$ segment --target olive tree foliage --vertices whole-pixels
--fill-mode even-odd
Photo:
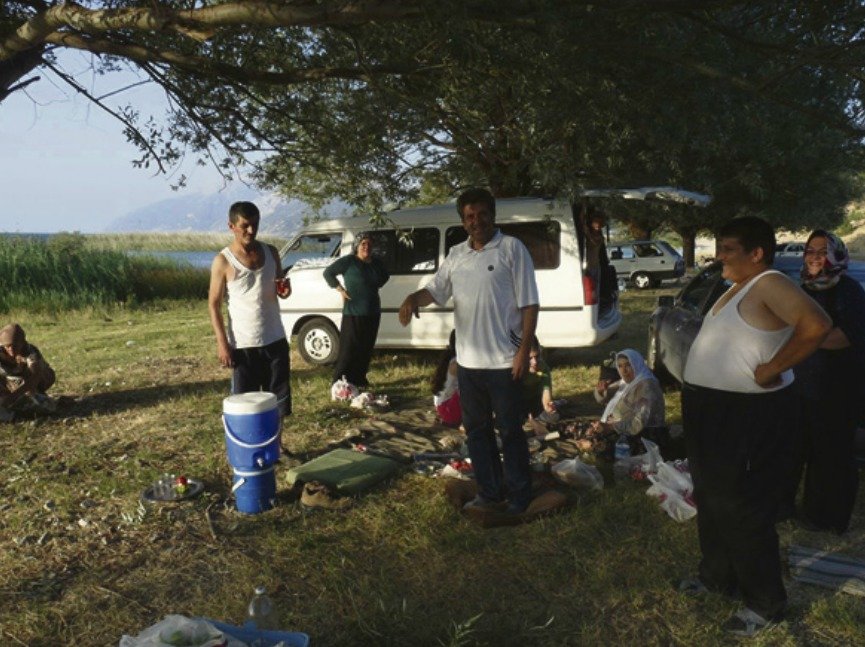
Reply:
[[[361,50],[402,51],[409,42],[419,44],[416,61],[428,70],[426,74],[376,79],[363,88],[339,80],[296,89],[291,94],[303,109],[272,120],[269,112],[261,126],[276,137],[293,132],[304,144],[266,160],[259,175],[262,181],[315,199],[334,194],[374,211],[384,200],[408,202],[450,195],[465,185],[486,184],[498,196],[555,194],[574,198],[582,188],[614,185],[671,184],[709,193],[715,198],[709,209],[626,204],[606,205],[608,213],[647,233],[663,225],[683,235],[687,259],[693,264],[694,239],[700,231],[711,232],[732,216],[754,212],[786,228],[838,224],[842,208],[859,188],[852,180],[862,165],[858,78],[847,69],[802,63],[811,42],[834,38],[839,50],[845,41],[834,35],[825,15],[822,23],[804,10],[781,12],[782,3],[729,4],[714,14],[660,13],[647,22],[644,15],[601,7],[557,8],[555,18],[542,25],[480,25],[458,20],[439,33],[429,24],[382,26],[352,35]]]
[[[254,123],[260,110],[291,108],[291,98],[270,100],[269,89],[317,83],[325,79],[344,79],[361,87],[375,76],[408,74],[420,72],[409,50],[393,61],[359,51],[347,29],[357,25],[418,22],[439,11],[422,0],[250,0],[231,2],[188,0],[120,0],[68,2],[45,0],[6,0],[0,4],[0,100],[26,89],[48,71],[124,123],[128,137],[142,150],[141,165],[155,164],[162,171],[178,160],[183,148],[188,146],[225,170],[246,155],[276,152],[284,141],[269,141]],[[61,62],[58,52],[66,50],[91,53],[97,73],[107,73],[125,67],[164,87],[169,100],[168,129],[130,106],[120,109],[88,91]],[[489,0],[468,0],[460,4],[462,14],[475,21],[522,19],[536,10],[532,3],[494,3]],[[238,109],[253,106],[249,116]],[[504,7],[504,14],[494,11],[496,6]]]
[[[856,195],[861,195],[862,141],[861,82],[857,75],[840,68],[804,64],[799,56],[762,56],[762,52],[738,47],[740,41],[727,39],[732,28],[710,30],[722,38],[703,39],[703,46],[709,48],[707,59],[724,62],[738,79],[759,79],[771,101],[760,101],[749,88],[736,84],[721,93],[715,84],[707,84],[705,92],[694,93],[687,105],[692,117],[680,120],[679,136],[664,136],[670,150],[665,162],[674,183],[700,187],[714,198],[709,208],[696,214],[681,208],[667,209],[663,222],[682,236],[687,263],[694,264],[694,239],[699,232],[713,233],[725,222],[736,215],[757,214],[779,227],[795,231],[815,227],[835,228],[843,219],[844,208]],[[762,42],[784,42],[789,51],[804,51],[820,40],[837,38],[832,29],[805,35],[790,29],[790,18],[782,13],[768,15],[756,9],[743,9],[742,14],[751,20],[751,37]],[[804,10],[796,14],[798,24],[809,26],[815,20]],[[689,82],[699,82],[699,75],[690,75]]]
[[[410,202],[448,195],[469,184],[489,185],[497,195],[552,194],[574,197],[584,186],[678,184],[716,196],[699,225],[679,210],[624,206],[615,213],[651,229],[666,222],[684,234],[714,228],[718,222],[740,212],[762,213],[780,224],[834,212],[851,189],[846,170],[857,170],[862,129],[861,40],[863,9],[860,1],[629,0],[441,0],[369,0],[365,2],[306,0],[227,2],[113,0],[81,3],[8,0],[0,6],[0,101],[12,91],[25,91],[39,69],[48,69],[86,94],[58,64],[55,52],[64,48],[94,53],[100,71],[128,65],[166,90],[171,110],[162,124],[128,106],[117,111],[99,96],[90,98],[118,115],[142,154],[137,163],[166,168],[191,149],[229,174],[235,164],[252,163],[258,181],[318,203],[336,195],[371,211],[388,202]]]

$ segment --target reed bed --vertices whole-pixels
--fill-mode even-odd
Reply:
[[[148,256],[132,257],[121,251],[91,249],[85,242],[85,237],[80,235],[60,235],[46,240],[12,237],[0,239],[0,273],[4,278],[4,289],[0,294],[0,312],[21,309],[50,312],[99,306],[132,305],[160,298],[205,298],[209,281],[207,271],[177,265],[173,262]]]
[[[230,233],[227,229],[223,232],[161,232],[106,234],[63,234],[59,236],[80,237],[87,249],[103,251],[117,251],[121,252],[132,251],[217,251],[226,245],[230,239]],[[260,240],[280,248],[288,241],[284,239],[263,235]]]

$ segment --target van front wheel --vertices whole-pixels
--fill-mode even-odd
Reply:
[[[317,318],[306,322],[299,330],[297,336],[298,350],[303,360],[308,364],[319,365],[333,364],[338,357],[340,341],[338,331],[328,320]]]

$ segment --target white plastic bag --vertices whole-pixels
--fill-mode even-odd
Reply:
[[[658,465],[658,470],[656,474],[649,474],[648,479],[652,484],[645,494],[659,498],[661,507],[670,517],[679,522],[685,521],[694,517],[697,513],[697,508],[691,497],[693,489],[693,484],[689,473],[676,468],[676,463],[663,462]]]
[[[360,393],[358,388],[354,385],[348,382],[344,375],[342,378],[334,382],[331,388],[331,401],[350,401],[357,397]]]
[[[645,438],[640,439],[646,450],[645,458],[646,466],[644,469],[645,473],[653,474],[657,472],[658,467],[663,461],[658,445],[652,441]]]
[[[371,393],[365,392],[355,397],[351,401],[351,407],[353,408],[362,409],[366,406],[373,401],[373,397]]]
[[[659,481],[656,475],[649,475],[649,479],[652,484],[645,494],[656,497],[660,500],[660,507],[672,518],[678,522],[684,522],[696,516],[697,510],[695,506],[676,491]]]
[[[159,622],[144,630],[135,637],[125,635],[120,639],[119,647],[174,647],[178,646],[203,647],[247,647],[246,643],[227,636],[221,631],[205,620],[188,618],[181,615],[169,615]]]
[[[681,495],[682,497],[689,496],[693,490],[693,483],[689,472],[684,472],[679,470],[672,464],[668,462],[664,462],[658,465],[657,474],[658,480]]]
[[[596,467],[584,463],[577,458],[566,459],[552,466],[551,472],[555,478],[568,485],[580,487],[586,487],[597,490],[602,490],[604,483],[603,477]]]

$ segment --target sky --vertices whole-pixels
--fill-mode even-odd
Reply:
[[[115,219],[137,208],[178,195],[170,186],[178,177],[154,176],[153,170],[133,168],[131,162],[138,154],[137,148],[126,142],[121,123],[71,90],[53,81],[41,70],[43,79],[12,95],[0,104],[0,194],[4,203],[0,215],[0,232],[21,232],[48,233],[62,231],[99,232]],[[133,89],[105,100],[114,107],[131,103],[145,113],[162,116],[165,105],[159,90],[151,86]],[[187,193],[213,193],[224,185],[215,170],[195,165],[191,159],[180,168],[189,177]],[[73,68],[84,70],[76,78],[99,95],[124,86],[134,78],[126,72],[93,79],[87,71],[87,61],[69,59]]]

